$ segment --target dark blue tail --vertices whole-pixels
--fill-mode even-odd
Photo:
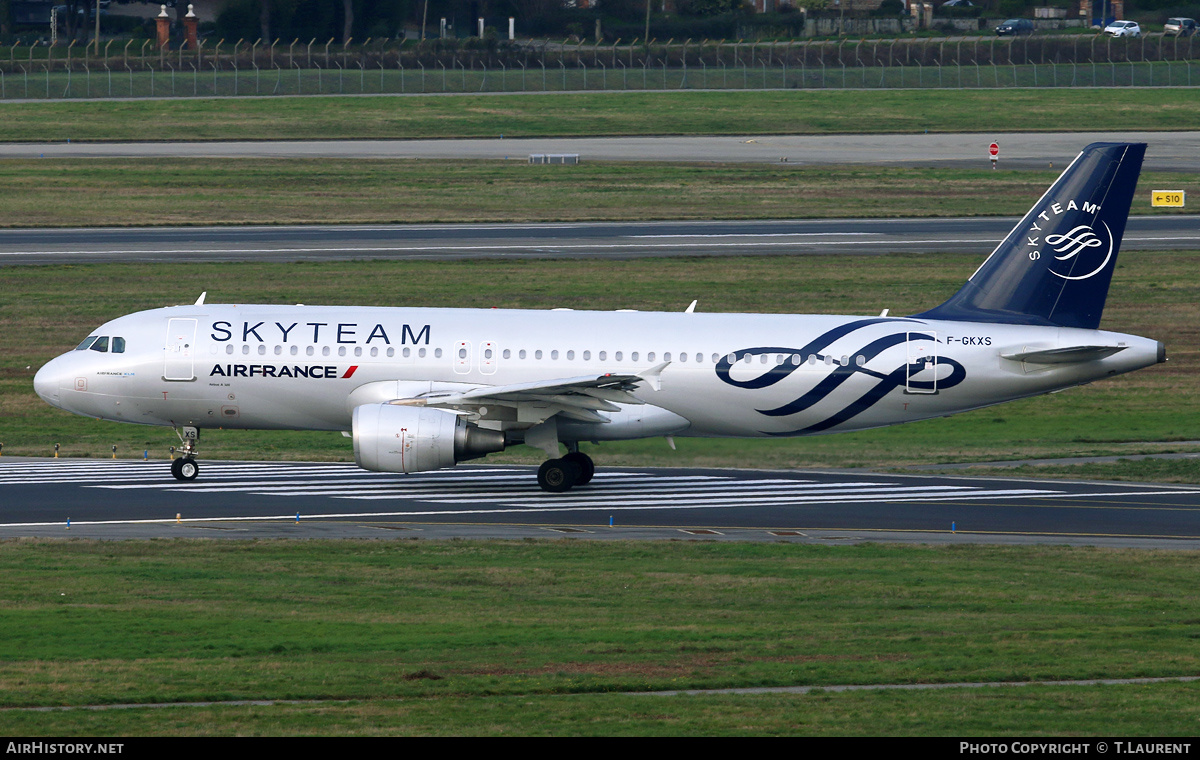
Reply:
[[[1087,146],[959,291],[945,303],[916,317],[944,320],[1098,328],[1146,148],[1144,143],[1095,143]]]

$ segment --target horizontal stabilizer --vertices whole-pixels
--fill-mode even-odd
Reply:
[[[1085,362],[1103,359],[1125,350],[1126,346],[1075,346],[1062,348],[1027,350],[1023,347],[1020,351],[1001,352],[1001,357],[1009,360],[1045,364],[1064,364]]]

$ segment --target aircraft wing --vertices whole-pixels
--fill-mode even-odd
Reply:
[[[603,423],[609,420],[598,412],[615,412],[621,409],[616,404],[645,404],[633,393],[646,383],[656,391],[660,388],[660,376],[668,361],[638,373],[607,373],[497,386],[485,386],[463,391],[433,391],[411,398],[396,399],[390,402],[394,405],[427,406],[448,409],[470,414],[477,413],[480,407],[493,406],[517,408],[518,420],[536,424],[556,414],[581,421]]]

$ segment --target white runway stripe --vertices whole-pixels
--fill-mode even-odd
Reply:
[[[787,494],[746,492],[742,490],[718,491],[685,496],[669,494],[646,496],[570,498],[556,498],[545,495],[540,502],[499,498],[492,500],[497,503],[518,506],[533,506],[538,503],[556,506],[570,506],[580,508],[606,508],[610,505],[658,507],[667,504],[675,505],[686,504],[697,505],[714,503],[731,507],[752,507],[770,503],[795,503],[864,500],[886,501],[911,498],[946,497],[948,492],[954,492],[954,498],[971,498],[988,495],[1016,495],[1027,494],[1054,495],[1059,492],[1028,489],[993,491],[964,490],[948,486],[893,488],[882,486],[872,489],[830,489],[824,493],[801,493]],[[424,497],[418,500],[449,504],[475,503],[486,499]],[[395,496],[374,494],[370,495],[335,497],[360,500],[378,500],[404,498]]]

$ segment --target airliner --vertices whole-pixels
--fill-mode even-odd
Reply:
[[[171,473],[182,481],[197,478],[199,431],[217,429],[339,430],[352,439],[355,462],[369,471],[412,473],[445,468],[523,443],[547,454],[536,479],[543,490],[560,493],[591,482],[595,466],[579,444],[656,437],[784,438],[859,430],[943,416],[1076,386],[1166,361],[1162,342],[1098,329],[1146,147],[1139,143],[1095,143],[1085,148],[960,289],[943,304],[911,316],[769,315],[681,312],[527,310],[289,305],[206,304],[204,294],[193,304],[133,313],[102,324],[75,348],[45,364],[33,378],[37,395],[59,409],[104,420],[172,427],[183,445]]]

